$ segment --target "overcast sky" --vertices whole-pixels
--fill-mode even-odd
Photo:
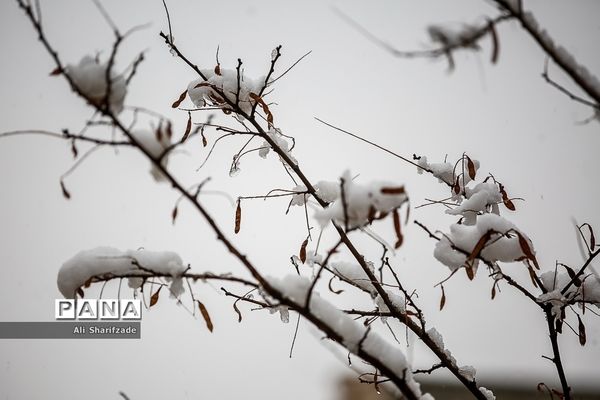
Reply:
[[[481,161],[481,174],[493,173],[519,201],[516,212],[502,212],[533,239],[541,265],[550,270],[557,260],[575,267],[581,264],[572,218],[600,229],[598,171],[599,123],[579,124],[592,113],[546,84],[541,77],[545,56],[515,22],[500,26],[500,60],[491,66],[489,42],[484,42],[482,52],[456,55],[457,70],[448,74],[444,61],[396,59],[367,40],[335,14],[334,6],[359,21],[373,33],[401,49],[421,48],[427,41],[427,24],[471,22],[495,15],[495,8],[485,1],[355,1],[249,1],[169,1],[175,41],[198,66],[213,68],[218,45],[222,67],[233,68],[240,57],[249,76],[262,76],[268,69],[272,48],[283,44],[280,72],[309,50],[313,53],[278,82],[271,98],[277,126],[298,140],[294,154],[311,180],[335,180],[348,168],[362,180],[387,179],[406,184],[413,206],[446,196],[445,188],[416,169],[316,122],[315,115],[405,155],[427,155],[430,161],[454,160],[464,152]],[[335,399],[336,380],[349,370],[320,344],[320,337],[302,322],[292,360],[287,358],[295,324],[282,324],[277,316],[243,307],[244,321],[239,325],[229,299],[221,295],[218,285],[198,285],[194,289],[211,313],[216,330],[210,335],[200,319],[194,319],[166,296],[144,316],[140,341],[31,341],[5,340],[0,343],[0,387],[5,399],[117,399],[121,389],[133,400],[239,398]],[[0,321],[52,321],[57,273],[62,263],[79,251],[101,245],[175,251],[197,271],[244,273],[237,261],[216,243],[214,235],[188,205],[181,205],[175,227],[169,218],[177,195],[166,185],[156,185],[148,172],[148,162],[130,150],[100,149],[64,181],[72,195],[70,202],[62,197],[58,178],[74,163],[68,143],[38,135],[0,140]],[[544,321],[539,309],[506,285],[495,301],[490,300],[491,283],[483,270],[472,283],[461,273],[446,284],[447,307],[438,312],[440,292],[432,286],[446,277],[448,270],[433,258],[433,243],[411,221],[405,230],[407,240],[393,262],[406,286],[417,291],[429,324],[438,328],[459,363],[476,366],[480,383],[493,388],[494,382],[507,379],[529,385],[555,381],[555,370],[541,356],[551,354]],[[0,132],[23,129],[80,130],[92,111],[71,93],[63,79],[48,76],[55,67],[15,2],[0,2],[0,88]],[[125,104],[148,107],[172,118],[176,132],[184,132],[187,115],[169,107],[195,75],[168,51],[157,32],[167,29],[162,1],[101,1],[120,28],[151,24],[127,40],[116,66],[124,70],[141,50],[147,55],[129,89]],[[286,200],[244,202],[244,220],[234,243],[263,271],[276,276],[292,271],[288,257],[296,253],[305,235],[303,211],[298,207],[285,217]],[[194,184],[211,175],[210,189],[232,196],[262,194],[273,188],[291,188],[290,181],[275,157],[264,160],[249,154],[235,179],[228,176],[229,162],[243,143],[235,138],[219,146],[205,168],[195,171],[208,152],[195,140],[169,164],[184,183]],[[41,1],[46,34],[65,62],[74,63],[87,54],[108,55],[114,37],[91,1]],[[598,49],[600,2],[524,1],[545,28],[597,76],[600,70]],[[571,385],[598,386],[600,318],[587,312],[588,344],[581,349],[576,336],[566,331],[560,341]],[[222,195],[201,198],[232,238],[234,206]],[[415,209],[411,215],[433,229],[447,230],[452,221],[438,207]],[[418,345],[411,352],[416,367],[428,367],[437,360]],[[357,239],[366,256],[377,259],[380,247],[367,239]],[[505,267],[526,284],[529,278],[521,263]],[[551,64],[551,76],[571,89],[571,83]],[[376,228],[383,237],[394,237],[387,223]],[[358,297],[340,299],[340,304],[365,300]],[[108,285],[105,293],[116,295],[117,285]],[[96,128],[94,133],[108,137],[111,132]],[[335,238],[327,231],[326,244]]]

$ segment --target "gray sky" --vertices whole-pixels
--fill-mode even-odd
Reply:
[[[498,65],[489,63],[489,42],[480,54],[460,53],[455,73],[447,74],[444,61],[396,59],[372,44],[334,14],[334,5],[400,49],[414,49],[427,42],[426,25],[439,22],[471,22],[483,15],[494,15],[494,8],[484,1],[406,1],[204,2],[170,1],[176,43],[200,66],[213,68],[217,44],[222,66],[233,68],[238,57],[244,61],[248,76],[264,75],[274,46],[284,45],[280,71],[310,49],[313,53],[277,84],[272,100],[277,125],[298,143],[294,154],[311,180],[335,179],[348,168],[362,180],[389,179],[406,184],[414,206],[447,194],[431,177],[416,175],[416,169],[329,129],[312,119],[317,116],[406,155],[427,155],[430,161],[455,160],[464,151],[481,162],[481,173],[493,173],[519,201],[516,213],[503,212],[534,241],[540,261],[548,270],[558,260],[577,267],[581,262],[571,217],[600,229],[598,174],[599,123],[579,124],[591,111],[567,99],[540,79],[545,56],[515,22],[499,28],[501,51]],[[141,341],[0,341],[0,385],[5,399],[116,399],[121,389],[134,400],[250,397],[335,399],[334,381],[347,372],[303,323],[292,360],[287,358],[294,326],[282,324],[277,316],[244,307],[244,321],[239,325],[229,299],[220,295],[219,285],[198,285],[194,291],[210,310],[216,328],[213,334],[165,296],[153,310],[145,312]],[[148,172],[148,162],[130,150],[100,149],[65,181],[73,199],[63,200],[58,178],[73,164],[68,143],[40,136],[3,139],[0,143],[0,320],[52,320],[54,299],[60,296],[55,283],[59,266],[78,251],[101,245],[176,251],[197,270],[243,273],[241,267],[214,241],[214,235],[188,205],[181,205],[177,225],[171,226],[170,213],[177,195],[165,185],[156,185]],[[505,285],[496,300],[490,301],[491,281],[481,272],[472,283],[461,273],[446,284],[447,308],[438,312],[440,292],[432,287],[449,271],[432,257],[433,243],[412,222],[406,229],[406,241],[394,262],[407,287],[416,289],[429,324],[439,330],[459,363],[476,366],[478,380],[487,387],[504,378],[526,383],[554,382],[555,371],[540,355],[550,355],[544,320],[538,309]],[[1,65],[0,132],[21,129],[78,130],[92,111],[69,91],[65,81],[47,75],[55,68],[20,10],[11,0],[0,3]],[[175,131],[183,133],[187,116],[169,107],[195,75],[169,53],[157,34],[166,24],[161,1],[104,1],[105,7],[122,30],[148,22],[152,25],[128,39],[117,65],[124,69],[139,51],[147,49],[147,56],[129,90],[125,104],[145,106],[173,118]],[[302,209],[297,208],[285,217],[286,200],[244,202],[244,219],[235,243],[264,271],[274,275],[290,272],[289,256],[296,253],[305,235]],[[169,164],[183,181],[192,184],[211,175],[211,189],[238,195],[261,194],[274,187],[292,188],[276,158],[246,157],[239,176],[228,178],[229,161],[243,142],[233,139],[219,147],[203,171],[194,172],[207,153],[196,140]],[[108,54],[113,36],[91,1],[42,1],[45,31],[65,62],[76,63],[85,54]],[[599,2],[526,1],[544,27],[594,73],[600,71],[597,47]],[[572,385],[597,385],[600,319],[587,312],[588,345],[581,349],[576,336],[567,332],[561,338],[563,357]],[[232,237],[234,208],[223,196],[207,196],[203,200]],[[437,207],[413,210],[412,216],[433,229],[447,230],[452,221]],[[426,350],[416,345],[413,356],[416,366],[425,367],[436,361]],[[370,240],[356,239],[367,256],[377,259],[380,248]],[[528,276],[520,263],[505,267],[527,284]],[[550,72],[558,82],[572,87],[553,65]],[[378,225],[380,234],[393,238],[391,225]],[[339,304],[365,299],[345,297]],[[105,290],[116,295],[116,285]]]

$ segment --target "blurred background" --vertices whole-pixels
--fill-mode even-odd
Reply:
[[[415,290],[429,326],[437,328],[460,365],[474,365],[479,383],[502,394],[502,388],[525,390],[532,397],[538,382],[557,385],[556,372],[543,356],[551,353],[543,316],[536,307],[505,284],[494,301],[490,299],[491,282],[483,268],[473,281],[459,273],[445,285],[446,307],[439,312],[440,290],[433,287],[450,272],[433,258],[433,242],[412,221],[416,218],[431,229],[447,231],[453,220],[439,206],[414,209],[428,198],[443,199],[447,189],[428,176],[417,174],[415,168],[316,122],[316,116],[407,156],[426,155],[431,163],[457,159],[464,152],[481,162],[480,174],[493,173],[512,197],[520,197],[516,212],[501,211],[533,240],[541,265],[550,271],[558,261],[577,267],[582,263],[573,220],[600,228],[597,175],[599,169],[600,127],[597,121],[581,124],[592,112],[564,96],[541,79],[545,56],[514,21],[499,26],[500,58],[496,66],[490,63],[490,42],[482,41],[483,51],[456,53],[456,70],[449,74],[445,61],[397,59],[368,40],[339,16],[337,8],[398,49],[421,49],[428,43],[427,26],[433,23],[473,23],[498,13],[491,2],[482,1],[236,1],[203,2],[180,0],[168,2],[175,42],[200,67],[214,68],[217,47],[222,68],[233,68],[241,57],[248,77],[260,77],[268,71],[272,48],[283,44],[279,73],[308,51],[313,52],[277,83],[270,97],[277,127],[297,139],[294,154],[310,180],[336,180],[348,168],[362,182],[381,178],[405,184],[413,206],[403,245],[391,262],[408,289]],[[277,316],[242,305],[242,323],[217,284],[196,284],[194,292],[212,314],[214,332],[165,295],[143,317],[142,340],[1,340],[0,395],[4,399],[118,399],[121,390],[132,399],[275,398],[328,400],[355,398],[345,388],[356,376],[347,366],[347,359],[324,348],[321,336],[302,320],[291,359],[289,355],[297,316],[284,325]],[[196,271],[246,273],[216,241],[213,233],[187,204],[181,204],[175,226],[170,215],[178,196],[166,185],[153,182],[146,159],[129,149],[101,148],[64,180],[72,199],[63,199],[58,178],[74,164],[69,143],[41,136],[20,136],[0,139],[0,321],[53,321],[57,271],[62,263],[81,250],[106,245],[123,249],[175,250]],[[238,176],[228,177],[231,158],[243,144],[242,138],[224,139],[202,169],[196,170],[208,153],[196,137],[168,164],[180,179],[190,185],[212,177],[202,200],[240,249],[269,276],[294,272],[288,258],[297,252],[306,234],[303,208],[294,207],[286,217],[287,199],[244,201],[241,233],[233,235],[235,205],[228,197],[263,194],[274,188],[290,189],[294,186],[274,155],[264,160],[252,153],[244,158]],[[0,2],[1,55],[0,132],[31,129],[80,131],[93,111],[72,94],[63,79],[48,76],[55,66],[15,1]],[[196,76],[171,53],[157,34],[168,29],[162,1],[100,1],[120,29],[150,24],[127,39],[117,59],[117,69],[124,70],[142,50],[146,56],[131,84],[125,103],[162,112],[173,121],[176,135],[183,134],[188,115],[169,106]],[[114,39],[109,26],[91,1],[40,1],[46,34],[65,62],[75,64],[87,53],[107,59]],[[598,46],[600,2],[573,1],[524,1],[552,36],[593,72],[600,72]],[[567,328],[560,341],[566,372],[575,391],[600,398],[598,360],[600,356],[600,317],[585,313],[588,341],[584,348]],[[399,326],[393,326],[415,368],[428,368],[438,360]],[[442,386],[443,398],[451,398],[450,376],[439,370],[427,377],[428,384]],[[381,247],[369,238],[353,237],[368,259],[379,260]],[[331,300],[342,306],[368,303],[369,299],[348,292]],[[530,278],[521,263],[504,267],[527,286]],[[379,223],[373,230],[390,241],[394,237],[391,223]],[[550,75],[571,90],[571,83],[551,64]],[[334,243],[334,233],[325,230],[322,246]],[[117,283],[106,286],[104,296],[117,296]],[[93,127],[90,133],[110,138],[110,130]],[[373,386],[359,385],[365,396],[374,395]],[[217,115],[217,122],[232,123],[224,115]],[[193,122],[202,122],[206,116],[196,113]],[[218,133],[206,130],[211,144]],[[97,297],[99,286],[85,294]],[[350,260],[343,252],[338,259]]]

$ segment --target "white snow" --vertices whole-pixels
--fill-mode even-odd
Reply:
[[[440,181],[449,185],[454,185],[456,180],[455,169],[455,165],[449,162],[437,163],[429,163],[426,156],[420,156],[416,163],[421,168],[417,168],[418,173],[421,174],[425,171],[422,169],[430,170],[435,177]],[[457,164],[456,168],[457,174],[462,174],[462,171],[466,171],[459,181],[462,191],[467,184],[471,181],[468,171],[468,162],[465,156],[462,161],[463,165]],[[476,174],[480,167],[480,163],[477,159],[472,159]]]
[[[441,182],[446,183],[450,185],[454,184],[454,166],[450,163],[446,162],[442,163],[428,163],[426,156],[421,156],[417,163],[421,168],[416,169],[420,175],[423,173],[423,168],[426,169],[431,170],[434,176]]]
[[[306,186],[302,185],[297,185],[291,190],[294,192],[299,193],[293,195],[291,200],[290,205],[304,206],[309,196],[310,195],[306,193],[307,189]]]
[[[395,309],[402,313],[406,313],[406,301],[403,295],[387,292],[388,296]],[[388,307],[385,302],[381,296],[377,295],[374,300],[375,304],[378,308],[380,312],[385,313],[390,311]],[[384,323],[387,319],[387,317],[380,317]]]
[[[474,188],[465,187],[466,199],[461,202],[461,204],[454,208],[446,210],[446,213],[452,215],[463,215],[467,221],[474,222],[478,213],[486,212],[492,208],[492,205],[496,204],[502,201],[502,196],[496,183],[490,182],[478,183]]]
[[[399,377],[405,376],[408,385],[418,396],[422,396],[419,384],[414,380],[410,367],[403,352],[375,332],[367,332],[367,328],[362,324],[338,309],[326,300],[320,297],[319,293],[313,291],[309,307],[313,315],[333,329],[337,334],[343,338],[343,345],[351,352],[358,355],[359,350],[362,350],[378,359]],[[296,275],[291,274],[281,278],[268,277],[269,283],[286,297],[299,305],[304,305],[308,291],[311,285],[309,279]]]
[[[499,261],[504,262],[512,262],[524,256],[516,232],[520,233],[527,242],[531,251],[535,254],[533,246],[527,236],[508,220],[498,215],[488,213],[478,217],[475,225],[454,224],[450,226],[450,233],[444,235],[434,248],[434,257],[447,266],[453,271],[465,264],[467,259],[466,255],[452,248],[452,244],[470,254],[483,236],[489,231],[494,232],[479,255],[492,263]]]
[[[565,305],[569,300],[583,301],[595,305],[600,309],[600,278],[593,274],[584,274],[580,279],[582,283],[579,287],[574,284],[571,285],[564,295],[561,294],[562,289],[572,280],[566,272],[556,273],[553,271],[548,271],[541,274],[540,278],[544,286],[548,291],[548,293],[540,295],[537,299],[538,302],[552,304],[552,311],[554,316],[559,318],[561,314],[560,310],[561,306]]]
[[[449,350],[445,349],[445,347],[442,335],[438,332],[436,328],[431,328],[425,332],[428,334],[428,335],[432,340],[437,347],[440,348],[449,359],[453,365],[456,365],[456,359],[454,358]]]
[[[319,223],[324,226],[330,221],[334,221],[342,225],[344,224],[346,215],[348,219],[347,224],[349,228],[356,228],[366,225],[369,221],[369,217],[372,209],[382,214],[388,213],[400,207],[408,201],[408,197],[404,191],[400,193],[392,193],[386,192],[386,189],[398,189],[403,187],[397,183],[382,181],[377,181],[366,184],[359,184],[354,182],[349,171],[346,171],[343,175],[343,198],[341,193],[338,199],[324,209],[316,211],[314,215]]]
[[[468,380],[470,381],[474,381],[475,380],[476,370],[473,366],[465,365],[467,366],[463,366],[459,367],[459,373]]]
[[[164,132],[160,133],[160,139],[155,132],[148,130],[133,130],[131,132],[134,137],[140,144],[146,150],[157,160],[171,144],[171,138]],[[154,179],[158,182],[166,180],[164,175],[153,163],[150,172]],[[165,169],[168,164],[169,154],[168,152],[161,160],[161,164]]]
[[[359,264],[350,262],[337,261],[330,263],[331,268],[334,273],[342,278],[352,282],[361,288],[375,296],[377,292],[367,275]],[[371,263],[369,266],[373,273],[373,267]]]
[[[173,279],[171,287],[172,295],[177,296],[183,292],[180,276],[186,269],[177,253],[167,251],[159,252],[144,250],[129,250],[123,251],[110,247],[98,247],[93,249],[82,251],[64,263],[58,272],[57,283],[60,292],[66,298],[74,298],[78,288],[91,278],[108,274],[117,276],[129,273],[142,271],[138,265],[147,270],[162,274],[168,275]],[[134,288],[141,283],[137,278],[133,283]]]
[[[317,195],[323,200],[329,203],[332,203],[339,198],[340,194],[340,185],[338,182],[324,181],[320,181],[314,185],[317,190]]]
[[[68,64],[65,70],[66,73],[83,94],[85,94],[92,104],[96,106],[102,106],[107,92],[107,83],[106,70],[109,63],[102,63],[94,57],[88,55],[83,57],[77,65]],[[116,114],[120,113],[123,109],[124,100],[127,90],[125,78],[121,75],[111,72],[110,83],[110,93],[108,101],[109,107],[112,112]]]
[[[282,134],[280,129],[276,128],[271,128],[266,134],[275,142],[278,147],[282,149],[285,154],[289,157],[294,164],[297,164],[297,160],[293,157],[291,151],[291,147],[288,141]],[[269,153],[271,149],[270,144],[265,140],[261,146],[259,153],[259,157],[266,158]],[[286,167],[287,165],[282,158],[280,158]]]
[[[279,313],[281,321],[284,323],[289,323],[289,311],[288,307],[284,306],[280,306],[278,307],[274,307],[269,309],[270,314]]]
[[[492,391],[482,386],[480,387],[479,388],[480,392],[485,396],[487,400],[496,400],[496,397]]]
[[[537,301],[540,303],[547,303],[552,305],[552,315],[556,318],[560,319],[561,315],[561,307],[567,303],[567,299],[562,295],[560,290],[557,289],[538,296]]]
[[[238,106],[247,114],[251,113],[252,108],[256,102],[250,94],[258,95],[265,79],[254,80],[246,76],[240,70],[239,79],[239,89],[238,86],[238,72],[234,69],[225,69],[219,68],[220,75],[210,69],[202,69],[201,72],[208,80],[200,78],[193,81],[188,85],[188,94],[193,103],[199,108],[209,105],[219,107],[225,110],[231,110],[231,106],[226,103],[222,96],[224,94],[229,101],[234,104],[237,102]],[[222,93],[218,95],[217,91]]]
[[[315,190],[318,197],[328,203],[332,203],[339,198],[340,192],[340,184],[335,182],[324,181],[320,181],[314,185]],[[291,205],[304,206],[305,202],[310,198],[310,194],[301,193],[308,191],[305,185],[297,185],[291,190],[298,193],[292,197]],[[262,148],[259,152],[264,159],[269,151],[268,143],[264,143]]]

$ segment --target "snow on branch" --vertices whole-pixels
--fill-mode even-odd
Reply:
[[[172,281],[171,286],[171,293],[176,296],[184,292],[180,276],[188,269],[184,265],[179,255],[173,252],[164,251],[160,252],[145,250],[129,250],[123,251],[110,247],[98,247],[93,249],[80,252],[63,264],[58,273],[57,284],[60,292],[66,298],[75,298],[80,288],[90,282],[92,278],[106,276],[125,276],[132,273],[142,271],[150,274],[154,273],[169,276]],[[142,278],[129,278],[129,287],[138,288],[142,283]]]
[[[578,85],[580,89],[584,92],[596,103],[595,108],[600,110],[600,80],[594,75],[584,66],[578,62],[574,56],[565,48],[555,42],[546,30],[542,28],[533,14],[527,11],[523,11],[521,1],[505,0],[493,0],[512,16],[518,20],[523,28],[536,42],[547,55]]]
[[[355,183],[349,171],[346,171],[340,179],[340,196],[326,208],[315,212],[315,217],[323,227],[331,220],[344,226],[348,229],[354,229],[368,224],[375,219],[381,219],[408,202],[408,197],[403,186],[393,182],[379,181],[363,184]]]
[[[264,81],[264,77],[255,80],[248,77],[238,70],[223,69],[218,66],[213,70],[207,69],[200,70],[206,79],[200,78],[189,83],[187,90],[188,94],[192,102],[198,107],[204,107],[209,104],[220,107],[226,112],[236,112],[228,105],[232,103],[241,108],[245,113],[250,114],[253,106],[257,103],[260,90]]]
[[[69,75],[73,82],[87,98],[90,103],[97,107],[102,107],[107,100],[110,110],[118,115],[124,108],[124,101],[127,91],[127,86],[125,78],[111,70],[111,66],[108,62],[102,63],[95,57],[87,55],[81,59],[77,65],[67,65],[64,72]],[[110,80],[106,79],[107,74],[110,74]]]
[[[450,225],[450,233],[443,235],[442,239],[435,245],[434,257],[453,271],[461,267],[466,266],[476,272],[478,261],[476,257],[480,256],[491,263],[502,262],[512,262],[527,259],[529,254],[535,254],[532,244],[528,237],[509,221],[499,215],[491,214],[485,214],[478,217],[475,225],[457,224]]]

